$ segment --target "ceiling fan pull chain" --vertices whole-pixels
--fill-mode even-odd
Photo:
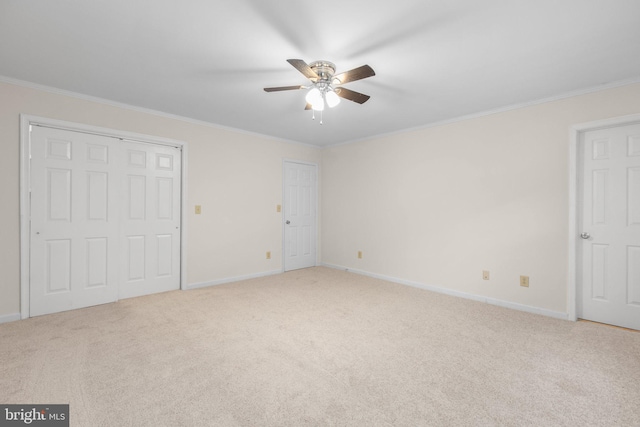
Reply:
[[[323,110],[321,110],[320,113],[320,125],[324,124],[323,123]]]
[[[315,120],[315,110],[312,110],[312,120]]]

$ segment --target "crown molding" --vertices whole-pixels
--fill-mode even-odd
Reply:
[[[342,142],[325,146],[310,144],[227,126],[211,122],[196,119],[114,101],[107,99],[83,94],[0,75],[0,83],[5,83],[43,91],[138,112],[207,127],[266,139],[279,142],[305,146],[321,150],[365,141],[373,140],[469,120],[491,115],[579,96],[624,86],[640,83],[640,76],[582,89],[566,92],[553,96],[483,111],[422,125]]]
[[[567,92],[549,97],[541,98],[536,100],[519,103],[497,108],[474,113],[440,121],[432,122],[427,124],[372,136],[346,141],[326,146],[323,148],[330,148],[354,143],[379,139],[387,137],[426,129],[478,118],[528,107],[561,100],[573,97],[589,94],[620,87],[640,83],[640,76],[632,78]]]
[[[310,147],[318,149],[320,146],[309,144],[287,139],[245,130],[215,123],[191,118],[161,111],[132,105],[111,100],[57,88],[0,75],[0,83],[5,83],[55,94],[92,102],[137,112],[188,123],[242,134],[280,142]]]

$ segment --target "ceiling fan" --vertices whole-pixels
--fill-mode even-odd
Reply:
[[[348,89],[340,86],[346,83],[370,77],[375,75],[374,70],[368,65],[364,65],[359,67],[339,74],[335,74],[335,65],[328,61],[323,60],[315,61],[309,64],[300,59],[287,59],[288,62],[312,82],[311,86],[305,86],[301,85],[295,86],[274,87],[264,88],[265,92],[273,92],[290,90],[309,89],[306,98],[307,103],[305,110],[311,109],[315,111],[323,111],[326,105],[332,108],[338,104],[342,98],[361,104],[365,103],[371,96],[354,91]]]

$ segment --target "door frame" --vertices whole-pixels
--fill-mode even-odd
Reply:
[[[186,261],[187,257],[187,211],[186,207],[187,195],[187,143],[183,141],[89,125],[41,117],[27,114],[20,114],[20,309],[21,319],[30,318],[30,219],[31,215],[30,194],[30,129],[32,125],[40,125],[48,127],[115,138],[123,140],[175,147],[181,150],[181,196],[180,271],[180,289],[187,289]]]
[[[590,131],[636,124],[640,124],[640,114],[633,114],[624,116],[576,124],[570,128],[569,165],[569,206],[568,263],[567,318],[572,321],[577,321],[577,284],[581,282],[582,268],[579,246],[580,242],[578,238],[581,231],[577,229],[581,222],[582,211],[581,192],[584,184],[582,176],[583,166],[582,154],[583,150],[582,142],[584,133]]]
[[[285,219],[286,207],[285,203],[286,181],[286,163],[294,163],[311,166],[315,167],[316,172],[315,191],[316,206],[315,221],[315,239],[316,253],[315,266],[319,265],[318,260],[320,247],[319,246],[319,241],[318,237],[319,233],[319,214],[320,210],[319,205],[320,202],[319,197],[319,191],[320,171],[317,163],[285,158],[282,160],[282,202],[281,217],[282,251],[282,259],[281,272],[285,272],[286,245],[285,230]]]

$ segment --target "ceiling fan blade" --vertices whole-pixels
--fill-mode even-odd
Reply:
[[[296,90],[304,88],[304,86],[297,85],[299,86],[292,86],[278,87],[274,87],[264,88],[264,91],[269,92],[283,91],[292,90]]]
[[[337,75],[333,76],[333,81],[337,84],[342,84],[370,77],[375,75],[374,70],[368,65],[364,65],[357,68],[341,73]]]
[[[306,62],[300,59],[288,59],[287,62],[288,62],[310,80],[315,81],[319,80],[319,76],[312,70]]]
[[[305,107],[305,110],[308,110],[312,109],[312,105],[308,103],[307,103]]]
[[[341,87],[335,89],[336,94],[341,97],[357,103],[362,104],[369,100],[370,96]]]

